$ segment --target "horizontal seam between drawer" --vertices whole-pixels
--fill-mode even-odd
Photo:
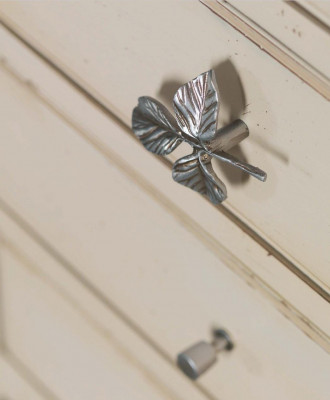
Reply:
[[[62,400],[54,394],[40,378],[33,373],[14,353],[14,352],[6,348],[2,355],[4,360],[11,366],[20,377],[44,399],[53,400]],[[8,398],[4,398],[4,400]]]
[[[143,189],[150,194],[153,199],[161,204],[167,211],[171,213],[183,223],[190,232],[194,235],[222,261],[225,257],[228,264],[231,259],[231,270],[243,278],[246,283],[256,288],[264,295],[269,298],[279,311],[316,343],[329,352],[330,348],[329,344],[330,340],[329,336],[303,315],[293,306],[265,282],[261,279],[241,261],[227,249],[223,247],[206,231],[182,212],[170,200],[156,194],[152,186],[142,177],[143,182],[136,182],[135,176],[129,176],[136,184],[141,185]],[[140,328],[124,313],[116,306],[112,307],[112,302],[79,271],[74,264],[63,255],[38,232],[10,206],[0,197],[0,208],[9,216],[31,237],[69,272],[105,304],[106,304],[115,312],[119,315],[123,314],[124,321],[139,332],[142,338],[148,338],[148,335]],[[150,339],[154,348],[159,350],[161,354],[166,355],[162,349],[159,349],[157,344]],[[128,175],[129,171],[122,171]],[[117,166],[123,170],[123,166]]]
[[[30,237],[46,252],[48,256],[52,258],[69,274],[77,281],[108,310],[114,314],[118,318],[144,342],[149,346],[172,367],[177,366],[170,356],[152,336],[151,336],[136,322],[110,298],[84,275],[74,263],[64,256],[41,235],[35,230],[18,214],[0,198],[0,208]],[[16,244],[9,240],[3,235],[2,241],[5,246],[14,256],[24,258],[23,263],[29,263],[25,254],[20,254]],[[202,385],[198,382],[192,382],[196,389],[209,400],[217,400],[217,398]],[[5,331],[2,339],[3,345],[1,350],[4,355],[15,355],[6,343]],[[1,293],[1,284],[0,286],[0,295]],[[1,297],[0,302],[2,302]]]
[[[255,29],[254,23],[250,25],[243,20],[240,16],[241,13],[238,10],[236,15],[230,8],[232,8],[236,10],[234,6],[221,4],[217,1],[209,0],[198,0],[204,5],[213,13],[231,26],[279,63],[290,71],[322,96],[328,100],[330,99],[330,88],[328,78],[311,66],[311,68],[316,72],[313,72],[307,68],[308,62],[297,56],[301,60],[300,62],[278,45],[274,43]],[[290,50],[290,54],[294,54],[294,52]],[[285,44],[281,45],[286,48]]]
[[[293,262],[284,255],[247,224],[231,211],[224,205],[215,206],[211,203],[209,204],[215,207],[246,234],[254,240],[272,256],[304,282],[324,299],[328,302],[330,302],[330,293],[312,279]],[[135,140],[138,141],[127,122],[125,121],[117,115],[92,94],[89,92],[62,69],[58,65],[48,58],[41,52],[20,35],[4,21],[0,20],[0,23],[14,36],[32,51],[48,65],[73,86],[74,88],[115,122],[127,133]],[[168,168],[172,168],[173,163],[168,159],[164,157],[157,157],[157,159],[164,163]],[[103,151],[98,145],[98,151]],[[41,99],[45,102],[45,98]],[[205,197],[204,197],[207,201],[209,200]]]
[[[185,400],[182,396],[178,394],[162,380],[159,374],[155,374],[153,369],[144,365],[139,358],[128,349],[125,342],[120,342],[115,332],[117,328],[112,330],[97,318],[94,315],[91,311],[86,308],[84,303],[81,305],[81,297],[76,296],[76,288],[72,290],[75,294],[64,285],[67,281],[65,276],[64,281],[59,282],[41,268],[39,263],[31,259],[29,254],[24,250],[16,242],[4,237],[2,242],[6,250],[20,263],[19,268],[25,269],[26,272],[31,274],[31,276],[57,296],[74,310],[75,314],[81,318],[85,324],[89,326],[100,338],[117,351],[126,362],[130,363],[131,367],[141,372],[150,385],[163,394],[167,399],[176,400]],[[125,313],[118,308],[118,310],[123,314],[114,316],[128,329],[141,339],[136,330],[129,327],[123,319]],[[68,275],[72,276],[60,262],[47,252],[47,257],[55,259],[56,267],[64,269]],[[15,355],[15,346],[6,345],[4,354]],[[99,307],[105,305],[93,294],[84,285],[84,290],[97,299]],[[110,307],[105,307],[108,313],[113,319],[114,312]],[[172,371],[178,372],[173,361],[171,363]],[[83,286],[81,282],[75,277],[72,278],[81,286]],[[149,341],[144,340],[147,344],[148,348],[151,347],[149,343]],[[154,349],[151,349],[160,356],[162,355]],[[112,307],[117,307],[114,302]],[[167,357],[171,362],[171,356]],[[214,399],[207,397],[211,400]]]

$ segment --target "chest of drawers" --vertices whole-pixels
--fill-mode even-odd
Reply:
[[[21,390],[36,390],[44,398],[178,398],[183,399],[258,398],[327,399],[329,390],[329,243],[328,134],[326,82],[320,92],[315,82],[320,70],[315,53],[306,75],[291,70],[232,27],[233,23],[219,18],[216,2],[207,2],[216,14],[198,2],[110,2],[69,3],[1,3],[0,13],[4,26],[0,29],[1,44],[1,203],[3,312],[3,367],[7,375],[25,379]],[[268,171],[268,181],[264,185],[219,166],[218,170],[229,189],[229,198],[222,206],[214,207],[202,197],[172,182],[169,167],[181,150],[164,160],[147,153],[130,132],[130,115],[140,95],[148,94],[171,106],[172,95],[181,84],[211,67],[215,69],[221,94],[220,124],[242,117],[250,129],[250,139],[233,151]],[[236,347],[195,383],[186,380],[175,366],[176,354],[198,339],[208,339],[215,325],[229,329]],[[303,68],[307,56],[300,52],[295,60]],[[5,395],[16,398],[7,383]],[[306,33],[312,24],[306,19]],[[292,58],[292,48],[284,53]]]

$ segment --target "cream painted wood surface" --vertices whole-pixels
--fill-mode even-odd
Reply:
[[[216,15],[225,21],[251,41],[258,47],[294,74],[300,79],[327,99],[330,100],[330,83],[328,78],[320,72],[315,69],[310,63],[303,60],[297,53],[290,49],[275,36],[274,36],[227,2],[214,0],[199,0],[206,6]],[[310,26],[306,20],[303,26],[308,30]],[[295,20],[290,18],[290,25],[295,25]],[[271,28],[272,22],[268,23],[262,25]],[[284,35],[286,43],[291,41]],[[277,25],[273,26],[276,32]],[[298,7],[297,2],[293,6]],[[296,47],[304,48],[301,45]]]
[[[329,36],[329,30],[313,18],[313,14],[307,13],[302,7],[297,7],[297,3],[283,1],[265,0],[254,1],[234,0],[230,0],[226,2],[219,0],[215,0],[222,4],[226,3],[233,7],[233,11],[238,13],[241,18],[246,18],[248,23],[254,24],[255,29],[263,31],[271,37],[279,45],[284,47],[289,54],[314,73],[323,75],[327,79],[329,85],[330,79],[329,46],[330,41]]]
[[[119,318],[103,306],[70,277],[59,282],[62,273],[60,266],[51,261],[39,268],[28,258],[10,243],[6,243],[1,249],[3,298],[6,305],[4,320],[8,358],[17,359],[16,366],[22,364],[36,376],[50,399],[118,399],[178,399],[191,398],[201,400],[206,397],[181,376],[174,366],[170,366],[132,331],[123,324]],[[44,257],[38,255],[38,263]],[[12,382],[8,382],[7,386],[12,386]],[[50,274],[50,267],[55,267]]]
[[[330,2],[326,0],[317,1],[303,0],[297,0],[297,3],[302,7],[308,12],[312,14],[316,18],[322,22],[327,26],[330,27]]]
[[[52,259],[2,212],[1,219],[4,247],[2,251],[4,283],[6,343],[9,349],[29,366],[49,388],[59,396],[81,399],[92,395],[87,379],[88,371],[100,371],[100,375],[92,374],[91,388],[104,391],[113,357],[121,370],[116,380],[119,390],[133,390],[124,386],[120,377],[126,374],[134,382],[140,381],[141,372],[120,365],[120,357],[99,332],[107,321],[106,310],[97,308],[95,296],[114,311],[165,359],[174,361],[176,354],[190,343],[208,336],[210,329],[217,324],[226,327],[234,337],[236,349],[199,380],[198,389],[210,398],[263,399],[293,398],[306,399],[315,398],[326,399],[329,391],[329,355],[273,306],[262,293],[249,286],[226,266],[222,259],[244,270],[244,264],[224,248],[212,252],[201,236],[197,236],[172,205],[128,167],[122,159],[109,151],[101,153],[84,132],[39,97],[37,89],[2,69],[0,76],[1,88],[1,108],[6,111],[1,127],[6,151],[1,154],[2,196],[17,213],[13,213],[2,201],[2,207],[52,255]],[[84,307],[89,307],[88,315],[98,319],[99,327],[97,332],[82,315]],[[144,352],[139,357],[156,375],[158,365]],[[289,311],[292,320],[296,311],[285,300],[282,312]],[[120,329],[118,335],[123,345],[130,342]],[[147,397],[150,382],[141,388]],[[166,388],[169,374],[164,374],[162,383]],[[121,129],[121,136],[136,145]],[[323,346],[329,343],[323,335]],[[86,289],[94,294],[89,298]],[[75,361],[81,367],[75,370]]]
[[[122,292],[133,292],[135,310],[122,295],[118,306],[119,297],[108,280],[107,302],[100,301],[104,295],[85,282],[81,275],[47,253],[7,216],[0,213],[3,233],[1,250],[3,297],[6,306],[4,319],[6,350],[11,352],[33,371],[48,389],[58,398],[86,399],[93,395],[99,398],[122,398],[126,393],[131,398],[143,398],[200,399],[204,397],[212,399],[232,398],[244,399],[248,396],[254,398],[327,399],[330,386],[328,378],[330,372],[329,355],[298,330],[251,289],[218,263],[211,282],[208,268],[191,272],[182,280],[179,261],[172,267],[178,279],[171,282],[171,298],[168,297],[168,276],[173,274],[168,266],[165,274],[161,274],[157,283],[151,274],[143,274],[140,266],[137,280],[133,268],[125,267],[136,280],[133,288],[125,270],[126,286],[121,286]],[[220,319],[235,338],[235,348],[232,353],[222,356],[219,362],[196,385],[187,380],[153,353],[144,342],[152,336],[153,347],[172,364],[179,349],[207,334],[205,327],[220,323]],[[143,342],[119,320],[131,320]],[[109,269],[112,279],[116,281],[119,274],[111,262]],[[200,291],[205,284],[207,296],[199,296],[196,303],[196,289]],[[181,246],[191,245],[178,230]],[[143,254],[145,266],[150,263],[151,254]],[[143,317],[138,310],[142,306],[147,312]],[[204,260],[210,265],[211,257],[205,255]],[[121,259],[112,259],[114,264],[121,264]],[[158,332],[150,324],[151,320],[156,323]],[[158,268],[164,272],[164,267],[158,262]],[[141,291],[141,280],[145,290]],[[161,228],[166,229],[163,222]]]
[[[179,85],[211,67],[215,67],[222,96],[221,123],[241,115],[250,128],[251,136],[241,147],[240,151],[250,161],[266,170],[270,176],[266,185],[252,179],[245,180],[227,170],[221,172],[228,187],[229,199],[225,205],[282,253],[313,280],[327,290],[330,282],[329,270],[329,189],[326,184],[329,168],[327,151],[329,144],[328,102],[289,71],[197,2],[90,2],[80,3],[78,8],[74,3],[40,3],[4,2],[0,4],[1,17],[28,41],[34,45],[129,126],[131,111],[140,95],[147,94],[168,102]],[[245,92],[243,97],[239,79]],[[181,187],[182,193],[188,189]]]
[[[95,271],[93,263],[100,264],[95,258],[88,262],[84,255],[77,251],[83,242],[84,249],[95,256],[96,248],[100,254],[98,260],[108,257],[109,238],[113,236],[111,222],[105,231],[101,226],[94,231],[85,230],[86,216],[90,215],[88,225],[94,226],[97,220],[103,221],[106,216],[111,215],[112,191],[108,168],[99,164],[100,156],[119,168],[124,177],[128,177],[157,201],[164,212],[177,220],[216,256],[250,285],[265,296],[282,313],[317,342],[327,348],[330,329],[329,306],[322,298],[294,275],[255,241],[213,207],[191,191],[184,191],[169,178],[169,170],[128,135],[126,130],[77,91],[53,70],[4,30],[0,30],[5,60],[1,66],[4,72],[2,93],[3,109],[8,110],[7,118],[2,121],[2,131],[7,134],[1,147],[4,151],[0,159],[3,164],[1,187],[3,206],[7,203],[17,213],[42,237],[75,264],[87,263],[86,276],[93,278]],[[58,117],[55,128],[47,118],[30,126],[34,116],[25,110],[25,97],[28,104],[35,105],[39,116],[55,113]],[[106,197],[103,208],[90,201],[90,188],[85,182],[85,169],[91,177],[95,199]],[[65,154],[65,164],[60,150],[53,154],[53,140],[59,144],[63,141],[75,154]],[[64,179],[59,169],[57,173],[57,179],[46,179],[58,169],[59,159],[64,171],[76,169],[72,176]],[[19,137],[24,137],[27,125],[30,140],[25,141],[23,146]],[[9,101],[14,91],[18,96],[11,106]],[[54,210],[63,210],[65,215],[59,219]],[[13,125],[12,121],[19,113],[21,121]],[[40,143],[46,143],[42,148],[48,151],[40,155]],[[61,121],[70,126],[63,131]],[[66,241],[67,229],[73,233]],[[81,211],[77,214],[77,199]],[[86,150],[90,161],[86,164]],[[67,129],[75,134],[66,134]],[[124,156],[120,149],[125,149]]]
[[[49,393],[45,392],[44,388],[39,386],[39,390],[42,394],[37,390],[25,379],[22,376],[18,371],[19,370],[22,374],[22,369],[23,369],[21,365],[18,367],[17,363],[11,359],[10,361],[4,357],[5,356],[0,355],[0,396],[1,400],[55,400]],[[26,377],[26,372],[25,368],[23,373]]]

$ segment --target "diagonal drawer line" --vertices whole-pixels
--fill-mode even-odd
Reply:
[[[40,378],[19,359],[14,352],[6,348],[3,355],[4,360],[8,363],[23,380],[41,396],[45,399],[52,400],[62,400],[54,394],[40,379]],[[7,398],[3,399],[1,400],[7,400]]]
[[[158,189],[123,159],[114,152],[92,137],[68,117],[51,104],[39,93],[29,86],[36,97],[67,123],[72,126],[83,139],[96,150],[100,152],[103,156],[113,163],[133,182],[139,186],[168,212],[172,214],[178,220],[210,250],[234,272],[244,279],[248,284],[257,289],[275,305],[277,309],[308,336],[326,350],[330,352],[330,339],[324,330],[320,328],[308,318],[305,317],[300,311],[257,275],[240,259],[235,256],[228,248],[221,245],[214,236],[206,231],[199,223],[195,221],[168,198],[160,193]],[[4,200],[0,198],[0,207],[3,211],[20,225],[22,229],[38,242],[45,250],[64,264],[63,260],[67,260],[65,264],[72,265],[78,277],[81,273],[70,261],[39,232]],[[22,78],[4,66],[8,73],[11,74],[13,79],[18,79],[23,83]]]
[[[27,221],[0,197],[0,209],[5,213],[25,232],[35,241],[68,272],[102,303],[108,308],[132,329],[158,353],[169,363],[173,365],[173,361],[166,352],[143,328],[138,325],[119,307],[110,299],[83,274],[79,270],[79,268],[73,263],[55,247],[39,232],[31,226],[29,222]],[[231,258],[235,264],[234,272],[241,276],[243,275],[246,281],[253,286],[257,286],[261,292],[267,297],[272,299],[277,309],[316,343],[322,347],[325,351],[330,352],[330,337],[323,330],[318,327],[278,293],[265,282],[256,276],[248,267],[238,260],[235,262],[235,256],[231,254]],[[219,253],[223,254],[226,249],[218,249],[219,245],[213,237],[208,237],[209,235],[201,228],[196,229],[194,221],[190,221],[189,216],[180,214],[181,222],[185,224],[190,231],[194,234],[219,258]],[[170,200],[163,199],[162,204],[169,212],[175,212],[171,208]],[[197,385],[204,394],[212,400],[212,397],[203,386]],[[163,198],[161,196],[153,195],[156,201]],[[150,188],[143,188],[153,194]],[[4,337],[4,346],[6,350],[6,342]]]
[[[145,341],[150,344],[153,349],[172,365],[173,361],[169,356],[165,350],[141,327],[134,322],[129,315],[128,315],[110,299],[82,273],[77,266],[61,253],[41,234],[36,230],[19,214],[0,197],[0,209],[5,213],[27,234],[52,257],[63,266],[64,269],[79,282],[100,301],[132,329]],[[330,337],[302,314],[293,306],[284,299],[281,295],[276,292],[263,281],[257,278],[252,272],[243,271],[243,265],[236,265],[243,275],[251,274],[250,284],[257,284],[261,290],[267,297],[276,298],[276,306],[278,310],[300,329],[309,336],[313,333],[312,339],[326,351],[330,353]],[[217,255],[216,247],[218,246],[214,239],[212,244],[210,242],[208,247]],[[206,236],[206,232],[201,232],[200,236]],[[6,341],[4,337],[4,349],[6,349]],[[190,227],[192,232],[195,233],[193,227]],[[209,396],[209,394],[205,393],[204,394]]]
[[[303,271],[293,262],[255,231],[246,223],[224,205],[221,204],[216,206],[209,202],[214,207],[241,229],[246,234],[254,240],[272,256],[304,282],[330,304],[330,292],[320,285]],[[80,93],[103,112],[106,116],[111,118],[115,122],[128,134],[135,140],[138,141],[127,122],[115,113],[100,100],[81,85],[54,62],[46,56],[5,22],[0,18],[0,24],[35,54],[54,70]],[[157,159],[163,162],[168,168],[172,169],[173,164],[168,158],[157,156]],[[206,202],[210,200],[205,197]]]
[[[29,89],[33,95],[54,113],[74,129],[86,142],[118,168],[133,183],[137,185],[159,204],[166,212],[170,213],[190,232],[198,239],[235,273],[251,286],[255,288],[271,301],[281,313],[291,320],[294,324],[323,348],[330,351],[330,337],[328,337],[325,330],[319,327],[309,318],[304,316],[301,312],[261,278],[251,270],[247,264],[230,252],[229,247],[223,245],[199,223],[195,221],[177,205],[170,200],[166,195],[162,194],[156,186],[148,181],[141,172],[136,172],[134,168],[124,159],[113,150],[105,146],[103,142],[96,139],[75,122],[71,120],[70,116],[64,113],[34,88],[33,84],[28,84],[27,89]],[[26,81],[19,75],[4,63],[3,67],[10,76],[22,84],[27,85]],[[17,217],[20,221],[24,221],[7,203],[3,202],[4,211],[8,214],[11,214],[13,218]],[[50,243],[26,221],[24,226],[30,226],[31,231],[30,236],[36,234],[47,243]],[[1,207],[1,197],[0,199],[0,209]]]
[[[39,265],[30,259],[28,254],[20,248],[16,242],[4,236],[2,243],[8,252],[22,264],[21,268],[25,268],[37,276],[39,281],[48,287],[51,291],[57,295],[74,309],[77,314],[99,335],[119,351],[124,358],[130,362],[132,367],[143,371],[145,378],[149,380],[150,385],[154,386],[172,400],[184,400],[181,395],[176,395],[174,391],[156,374],[141,362],[140,358],[132,354],[125,345],[119,342],[116,336],[108,328],[80,303],[77,296],[73,295],[63,286],[42,270]],[[165,358],[166,352],[161,353],[163,347],[159,346],[159,351],[150,345],[150,337],[146,333],[144,338],[133,327],[139,325],[131,319],[132,323],[129,327],[134,334],[140,338],[160,356],[172,367],[176,374],[178,373],[175,363],[169,355]],[[129,316],[110,299],[108,299],[108,303],[113,305],[106,308],[126,325]],[[6,344],[3,354],[9,360],[17,361],[18,369],[20,366],[20,362],[24,366],[13,346]],[[90,289],[81,283],[83,279],[78,280],[75,275],[75,280],[95,297],[98,301],[100,305],[106,306]],[[67,267],[57,259],[47,252],[47,256],[54,259],[57,263],[59,268],[63,268],[67,272],[72,275],[72,271],[67,271]],[[40,388],[43,386],[47,389],[46,385],[39,376],[31,377]],[[210,400],[217,400],[211,396],[205,396]],[[51,396],[46,396],[47,399],[54,400]],[[118,309],[118,313],[114,312],[113,308]],[[101,289],[98,293],[102,294]],[[201,394],[205,395],[203,390]],[[139,328],[142,333],[142,328]]]
[[[175,363],[166,350],[141,326],[136,322],[120,307],[82,273],[77,266],[64,256],[50,243],[14,210],[0,198],[0,209],[4,212],[52,258],[66,271],[75,279],[102,304],[109,310],[146,343],[171,366],[175,366]],[[192,382],[198,391],[209,400],[217,400],[207,388],[198,382]],[[15,353],[6,345],[6,337],[4,337],[3,353],[8,356],[15,357]],[[330,351],[327,344],[329,341],[324,333],[319,330],[317,331],[324,336],[322,344],[318,343],[327,351]],[[13,252],[14,249],[9,241],[4,238],[4,242],[9,250]]]
[[[198,0],[212,12],[230,25],[250,40],[262,50],[268,54],[302,80],[321,95],[328,100],[330,99],[330,86],[329,79],[292,51],[275,39],[252,21],[245,21],[249,19],[242,14],[233,6],[225,2],[220,2],[217,0]]]

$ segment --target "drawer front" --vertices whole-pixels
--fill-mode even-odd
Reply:
[[[126,327],[110,308],[105,306],[67,274],[63,273],[64,266],[57,263],[45,255],[35,246],[29,246],[29,251],[38,259],[37,263],[7,238],[1,249],[3,295],[5,306],[4,314],[5,336],[5,359],[15,371],[25,370],[24,377],[27,383],[37,381],[47,399],[89,399],[93,397],[101,400],[129,398],[134,400],[151,399],[171,400],[184,398],[205,399],[203,395],[186,381],[173,366],[168,365],[151,347],[141,341],[133,331]],[[12,378],[6,385],[6,390],[15,392],[15,383]],[[49,273],[50,267],[55,269]]]
[[[322,345],[327,345],[326,332],[330,332],[330,321],[323,317],[328,313],[328,303],[288,269],[261,245],[232,221],[225,209],[212,207],[201,197],[188,190],[181,191],[181,187],[168,178],[169,174],[168,166],[156,161],[160,159],[145,151],[138,141],[132,141],[131,130],[113,118],[112,114],[92,103],[60,75],[4,29],[0,29],[0,33],[6,57],[2,64],[5,80],[8,75],[26,87],[24,91],[68,123],[85,140],[97,151],[93,154],[97,160],[100,155],[115,163],[126,176],[137,184],[157,201],[164,210],[172,215],[210,249],[216,256],[250,285],[267,297],[279,310],[316,341]],[[53,230],[49,224],[43,222],[39,211],[41,198],[47,214],[49,195],[43,196],[39,192],[45,186],[39,184],[39,180],[44,181],[44,171],[34,167],[30,162],[22,161],[31,150],[28,140],[23,147],[15,142],[15,135],[9,135],[9,143],[5,140],[2,148],[6,150],[12,147],[12,152],[5,151],[3,158],[5,170],[10,172],[6,179],[4,173],[1,189],[3,200],[22,216],[27,216],[37,230],[52,238]],[[64,203],[70,198],[85,200],[85,194],[77,191],[77,186],[72,192],[60,195],[63,188],[54,186],[54,181],[45,181],[50,185],[46,192],[51,191],[56,202],[61,198]],[[13,110],[3,122],[3,132],[11,132],[12,120],[16,118],[15,108],[8,106],[9,96],[4,95],[4,109]],[[104,186],[100,179],[98,186],[99,198],[103,197]],[[100,215],[107,213],[109,208],[107,203],[104,210],[100,210]],[[34,165],[42,162],[39,152]],[[24,122],[17,129],[25,131]],[[32,151],[37,153],[39,149],[32,145]],[[33,168],[20,168],[22,163]],[[56,227],[57,222],[55,217],[52,225]],[[69,191],[74,188],[69,184]],[[22,196],[17,196],[18,189]],[[87,203],[83,208],[90,207]],[[35,171],[39,172],[36,177]]]
[[[290,2],[278,1],[265,2],[261,0],[257,1],[231,0],[224,2],[220,0],[201,0],[201,2],[223,18],[229,17],[228,21],[239,29],[244,26],[248,31],[248,37],[255,42],[265,39],[265,51],[269,52],[274,58],[281,62],[323,95],[329,99],[330,93],[330,71],[328,54],[329,42],[329,27],[326,21],[326,11],[316,13],[317,8],[311,3],[307,10],[304,4],[300,1],[294,3]]]
[[[0,395],[2,399],[19,400],[41,400],[52,399],[51,393],[48,392],[40,383],[35,381],[33,374],[30,374],[28,379],[26,376],[27,369],[13,357],[5,357],[1,355],[0,358],[0,372],[1,376],[0,385]],[[25,378],[22,377],[23,374]]]
[[[263,399],[293,398],[306,399],[315,398],[326,399],[329,391],[329,371],[328,354],[279,312],[266,297],[227,268],[226,262],[244,270],[244,264],[223,247],[217,253],[200,233],[199,237],[174,205],[159,193],[118,155],[97,142],[81,127],[44,99],[34,86],[21,81],[5,65],[0,72],[1,92],[1,108],[6,111],[1,128],[4,133],[1,157],[3,208],[23,227],[14,229],[4,213],[1,219],[5,242],[10,254],[5,253],[5,302],[8,312],[6,322],[8,347],[25,361],[62,398],[90,398],[91,389],[109,388],[109,395],[118,392],[132,394],[132,388],[126,386],[116,372],[121,367],[131,381],[142,383],[135,398],[165,398],[163,393],[150,392],[141,380],[141,372],[125,367],[126,363],[104,339],[97,341],[95,332],[87,326],[71,305],[74,288],[65,289],[66,281],[72,276],[123,319],[160,355],[173,363],[177,353],[195,341],[207,338],[212,327],[221,325],[229,330],[235,340],[235,349],[198,381],[198,389],[210,398]],[[33,249],[35,245],[21,232],[23,228],[53,255],[44,259]],[[65,270],[63,278],[57,277],[56,293],[46,277],[41,280],[34,266],[47,276]],[[117,387],[105,386],[112,373]],[[49,314],[49,325],[38,325],[35,321],[44,321]],[[76,308],[88,294],[84,294],[74,302]],[[157,165],[163,177],[168,170],[162,165]],[[17,258],[22,252],[25,260],[17,264]],[[147,367],[157,372],[157,363]],[[54,343],[63,343],[63,348],[57,349]],[[282,305],[289,309],[291,305],[283,300]],[[66,364],[67,354],[71,354],[70,363]],[[74,371],[72,382],[66,378]],[[63,291],[70,293],[63,301]],[[149,356],[139,354],[147,362]],[[117,126],[121,136],[126,134]],[[324,336],[322,346],[328,345]]]
[[[224,123],[241,116],[252,131],[249,140],[240,147],[239,154],[268,172],[268,181],[264,184],[233,173],[230,169],[218,166],[219,174],[228,186],[229,198],[224,205],[286,258],[288,264],[303,271],[304,276],[328,292],[330,264],[328,247],[330,232],[328,221],[330,193],[326,184],[329,167],[328,149],[330,144],[328,113],[329,104],[323,97],[198,2],[110,2],[84,2],[77,7],[74,3],[1,3],[0,10],[3,20],[35,46],[97,100],[129,126],[131,113],[139,95],[151,95],[170,105],[175,90],[183,83],[211,67],[215,68],[222,98],[220,121]]]
[[[100,285],[86,284],[80,270],[74,271],[46,252],[9,218],[1,213],[3,235],[1,250],[5,337],[6,353],[16,368],[23,364],[25,371],[31,371],[44,388],[58,399],[87,399],[94,394],[99,399],[129,397],[133,399],[176,399],[189,398],[197,400],[231,398],[244,399],[248,396],[257,399],[270,398],[311,399],[326,399],[329,391],[329,356],[319,347],[230,272],[217,263],[216,268],[182,270],[182,263],[166,269],[157,262],[158,273],[146,279],[140,266],[137,279],[132,267],[126,267],[126,291],[131,291],[133,298],[129,301],[127,294],[120,296],[114,292],[111,280],[118,284],[117,273],[109,263],[110,280],[105,280],[108,294],[102,294]],[[220,324],[228,328],[236,345],[233,351],[220,357],[218,363],[194,385],[185,380],[174,368],[175,355],[188,345],[208,335],[211,328]],[[204,255],[204,260],[210,267],[210,260]],[[152,260],[147,257],[143,261],[150,264]],[[180,243],[186,245],[184,238],[180,237]],[[122,260],[112,259],[117,265]],[[127,279],[128,269],[132,277]],[[124,324],[131,320],[129,328]],[[166,359],[171,361],[172,367],[168,365]],[[176,278],[170,282],[170,275]],[[133,326],[137,333],[130,331]]]

